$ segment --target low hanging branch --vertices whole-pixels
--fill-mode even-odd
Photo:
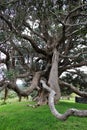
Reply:
[[[39,79],[40,81],[41,71],[37,72],[36,72],[34,76],[32,81],[31,86],[30,86],[25,90],[23,90],[19,89],[19,88],[16,84],[12,82],[8,82],[8,80],[5,84],[7,85],[7,88],[14,90],[18,95],[23,96],[27,96],[35,89],[39,89],[38,85]]]
[[[67,83],[63,81],[59,80],[59,82],[60,86],[64,86],[65,88],[65,86],[71,89],[73,92],[82,97],[87,97],[87,92],[81,91],[79,90],[71,84]]]
[[[68,117],[71,116],[85,117],[87,117],[87,110],[80,110],[72,108],[67,110],[64,114],[60,114],[56,109],[54,103],[54,98],[56,94],[56,92],[51,88],[46,85],[45,81],[41,80],[40,82],[42,83],[42,87],[48,91],[49,93],[49,99],[48,104],[52,113],[56,118],[64,121],[67,120]]]
[[[17,85],[15,82],[13,82],[6,80],[8,81],[5,80],[1,81],[0,84],[0,92],[4,90],[7,90],[5,92],[9,89],[11,89],[17,93],[18,97],[21,98],[23,96],[24,97],[28,97],[29,94],[33,92],[33,90],[37,90],[35,89],[39,90],[40,88],[38,86],[39,81],[42,73],[42,71],[37,71],[39,72],[36,72],[33,78],[30,86],[28,86],[26,90],[21,90]],[[7,95],[6,93],[4,100],[6,100]],[[28,74],[28,73],[27,72],[27,74]],[[25,75],[24,74],[24,76],[25,76]],[[1,86],[2,86],[2,87],[1,88]],[[19,100],[20,100],[20,99],[19,99]]]
[[[67,110],[64,114],[60,114],[56,109],[54,103],[55,105],[55,99],[56,95],[59,96],[60,96],[60,91],[58,77],[58,58],[59,58],[57,50],[55,49],[53,54],[52,61],[52,65],[50,73],[48,82],[49,86],[45,83],[46,82],[42,80],[40,81],[41,83],[43,88],[49,92],[48,103],[49,106],[52,113],[56,118],[61,120],[65,120],[70,116],[76,116],[83,117],[87,117],[87,110],[80,110],[74,109],[72,108]]]

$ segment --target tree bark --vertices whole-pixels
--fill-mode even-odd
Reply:
[[[61,94],[59,85],[58,80],[58,65],[59,55],[57,50],[55,48],[54,51],[52,59],[52,65],[49,77],[48,83],[49,87],[55,91],[56,92],[55,99],[55,103],[57,103],[60,98]]]
[[[59,80],[59,83],[61,87],[66,87],[70,88],[73,92],[82,97],[86,97],[87,99],[87,92],[81,91],[79,90],[71,84],[67,83],[63,81]]]
[[[25,90],[18,89],[20,88],[15,84],[17,83],[12,82],[8,82],[8,81],[3,84],[7,85],[7,88],[14,90],[17,94],[18,96],[19,97],[23,96],[24,97],[28,96],[33,90],[38,89],[39,89],[38,84],[41,76],[41,72],[39,71],[40,72],[36,72],[34,76],[32,81],[31,86],[30,86]]]
[[[46,85],[45,81],[41,80],[40,82],[42,83],[43,88],[47,90],[49,93],[49,98],[48,102],[50,109],[52,113],[56,118],[64,121],[70,116],[74,116],[83,117],[87,117],[87,110],[80,110],[72,108],[67,110],[64,114],[59,113],[56,109],[54,104],[54,100],[56,92],[51,88],[50,87]]]

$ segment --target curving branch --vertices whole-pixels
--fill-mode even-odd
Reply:
[[[4,22],[5,20],[6,25],[7,24],[11,31],[12,31],[14,27],[13,26],[11,22],[11,20],[10,22],[7,18],[6,20],[6,17],[1,14],[3,13],[0,13],[0,17]]]
[[[59,57],[66,58],[75,59],[79,57],[80,55],[87,54],[87,51],[83,51],[85,52],[81,52],[77,54],[74,56],[67,56],[62,54],[58,54],[61,56]]]
[[[19,97],[20,96],[28,96],[33,90],[38,89],[39,89],[38,85],[39,79],[40,81],[41,73],[43,72],[40,71],[38,72],[36,72],[33,78],[31,85],[29,86],[28,87],[26,90],[22,90],[16,85],[17,84],[12,82],[6,81],[3,83],[7,85],[7,88],[11,89],[17,93]]]
[[[34,40],[29,36],[25,34],[20,34],[20,38],[21,37],[24,39],[29,41],[34,49],[37,53],[40,53],[46,56],[46,55],[50,54],[48,53],[43,49],[39,48]]]
[[[73,92],[80,96],[85,97],[87,97],[87,92],[84,92],[79,90],[71,84],[67,83],[63,81],[59,80],[59,82],[60,86],[65,87],[65,86],[71,89],[72,91],[73,89]]]
[[[46,56],[50,54],[48,53],[43,49],[39,48],[36,43],[30,36],[23,34],[20,33],[20,30],[19,32],[11,22],[10,20],[9,20],[4,16],[0,13],[0,17],[4,22],[5,20],[6,25],[7,24],[11,31],[12,31],[20,37],[30,42],[32,46],[37,53],[40,53]]]
[[[54,12],[50,10],[50,11],[52,14],[52,15],[56,17],[58,24],[59,22],[62,26],[62,31],[60,35],[60,37],[56,46],[58,47],[61,43],[64,43],[65,39],[65,27],[66,27],[65,23],[61,20],[59,19],[61,18],[58,18],[57,14]]]
[[[87,2],[86,4],[83,4],[78,6],[69,12],[67,16],[65,17],[64,22],[65,24],[67,20],[72,14],[73,13],[77,11],[77,10],[82,8],[83,7],[87,6]]]
[[[17,78],[24,78],[29,76],[30,72],[25,72],[27,73],[20,74],[15,77]]]
[[[87,25],[87,21],[85,22],[73,24],[65,24],[66,28],[68,25],[70,27],[74,27],[82,25]]]
[[[54,102],[54,100],[56,93],[54,90],[46,85],[45,81],[41,80],[40,82],[41,82],[43,88],[47,90],[49,93],[49,99],[48,104],[52,113],[56,118],[64,121],[67,120],[68,117],[71,116],[85,117],[87,117],[87,110],[80,110],[72,108],[67,110],[64,114],[60,114],[55,107]]]
[[[57,19],[57,21],[61,24],[63,25],[61,26],[65,26],[65,23],[60,20],[56,14],[56,13],[50,10],[50,11]]]
[[[75,68],[87,65],[87,61],[82,61],[81,63],[68,65],[66,66],[59,67],[59,68],[61,71],[62,72],[68,69],[69,69]]]

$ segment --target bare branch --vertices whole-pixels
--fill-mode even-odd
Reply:
[[[73,56],[67,56],[62,54],[58,54],[60,55],[60,57],[64,58],[77,59],[80,55],[87,54],[87,51],[79,53],[77,55]]]
[[[86,65],[87,65],[87,61],[82,61],[81,63],[75,64],[71,64],[64,67],[63,65],[63,67],[59,67],[62,71],[66,71],[65,70],[74,68],[79,67]]]
[[[25,34],[21,34],[20,36],[26,40],[28,40],[30,42],[32,46],[35,50],[35,51],[44,55],[48,55],[48,54],[45,50],[40,48],[37,46],[35,41],[29,36]]]
[[[43,49],[39,48],[36,44],[36,43],[30,36],[23,34],[20,33],[14,26],[11,22],[12,21],[7,20],[2,14],[0,14],[0,18],[6,22],[12,32],[13,29],[14,33],[15,33],[20,37],[26,39],[24,40],[28,40],[31,44],[32,46],[35,50],[35,51],[44,55],[48,55],[48,53]]]
[[[6,22],[12,32],[12,30],[13,28],[12,23],[8,20],[0,13],[0,18],[4,21]]]
[[[73,89],[73,92],[80,96],[85,97],[87,97],[87,92],[84,92],[79,90],[71,84],[67,83],[63,81],[59,80],[59,82],[60,86],[64,86],[69,87],[72,91]]]
[[[77,29],[72,32],[73,33],[66,34],[66,37],[70,37],[75,34],[79,32],[81,29]],[[68,31],[67,30],[67,32],[68,32]]]
[[[69,12],[68,14],[65,18],[64,22],[65,24],[67,20],[71,14],[75,12],[79,9],[83,7],[87,6],[87,3],[85,4],[80,5]]]
[[[54,116],[58,119],[65,121],[69,116],[74,116],[83,117],[87,117],[87,110],[82,110],[74,109],[72,108],[67,110],[64,114],[60,114],[55,107],[54,103],[54,99],[56,92],[51,88],[46,85],[45,81],[41,80],[40,82],[42,83],[43,88],[47,90],[49,93],[49,99],[48,103],[51,111]]]
[[[65,25],[58,17],[55,12],[54,12],[50,10],[51,13],[56,17],[58,22],[62,24],[64,27]]]
[[[68,25],[69,27],[73,27],[83,25],[87,25],[87,21],[85,22],[73,24],[65,24],[66,28]]]
[[[70,37],[75,34],[79,32],[80,31],[81,31],[87,27],[85,26],[84,26],[80,27],[80,28],[75,30],[71,33],[67,33],[68,31],[67,29],[66,34],[67,32],[66,37]]]
[[[24,96],[28,96],[33,90],[38,89],[39,89],[38,84],[38,83],[40,79],[41,73],[43,72],[39,71],[41,72],[36,72],[33,78],[31,85],[25,90],[21,90],[15,83],[11,82],[5,81],[5,85],[6,84],[8,88],[13,90],[19,95]]]
[[[39,48],[34,40],[29,36],[25,34],[21,34],[20,31],[18,31],[15,27],[11,22],[11,20],[10,22],[7,18],[6,20],[6,16],[5,18],[2,14],[0,14],[0,18],[6,22],[10,29],[12,31],[20,37],[24,39],[29,41],[30,42],[32,46],[38,54],[39,53],[40,53],[46,56],[49,55],[49,51],[48,53],[43,49]]]
[[[27,73],[20,74],[15,77],[17,78],[24,78],[28,76],[29,76],[30,72],[25,72]]]
[[[57,20],[61,25],[62,23],[62,34],[61,32],[60,36],[57,46],[56,44],[57,48],[61,43],[64,43],[65,37],[65,27],[66,27],[64,22],[61,22],[63,21],[59,19],[55,12],[51,11],[50,11],[57,19]]]

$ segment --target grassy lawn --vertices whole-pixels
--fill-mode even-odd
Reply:
[[[49,109],[48,106],[41,106],[37,108],[35,108],[27,107],[28,102],[23,101],[21,102],[14,102],[8,103],[5,105],[0,105],[0,130],[87,130],[87,118],[70,117],[67,121],[63,122],[59,120],[58,120],[51,114]],[[56,108],[62,113],[68,108],[74,107],[76,108],[83,109],[87,109],[87,104],[78,104],[71,102],[67,102],[61,101],[57,106],[56,104]]]

